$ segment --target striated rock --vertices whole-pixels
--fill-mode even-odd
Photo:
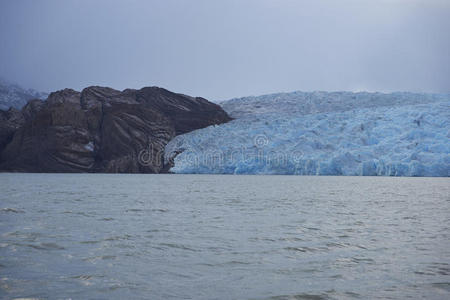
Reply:
[[[42,108],[43,107],[45,102],[43,100],[37,99],[32,99],[34,100],[30,100],[23,108],[20,112],[26,121],[28,121],[32,119]]]
[[[223,123],[224,120],[230,120],[225,111],[223,111],[219,105],[211,103],[203,98],[197,97],[195,98],[180,94],[174,94],[164,89],[156,87],[146,87],[136,92],[136,100],[155,110],[160,111],[171,120],[174,124],[177,135],[189,132],[189,131],[206,127],[212,124],[218,124]],[[209,118],[204,118],[205,114],[211,117]]]
[[[6,111],[0,110],[0,152],[5,148],[7,144],[11,141],[15,131],[17,131],[25,122],[24,116],[20,111],[16,109],[11,107],[10,109]]]
[[[5,171],[34,172],[97,172],[120,173],[155,173],[166,172],[169,168],[164,165],[164,146],[177,135],[214,124],[224,123],[230,120],[229,116],[217,105],[202,98],[195,98],[171,92],[161,88],[151,87],[138,90],[127,89],[121,92],[110,88],[94,86],[84,89],[81,93],[70,89],[66,89],[51,93],[46,101],[32,100],[20,111],[12,109],[0,112],[0,170]]]

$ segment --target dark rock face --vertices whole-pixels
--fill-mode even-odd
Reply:
[[[14,134],[25,122],[23,114],[18,110],[14,108],[10,108],[10,109],[6,111],[0,110],[0,151],[5,148],[7,144],[11,141]]]
[[[165,145],[176,135],[215,124],[227,122],[231,119],[219,106],[206,100],[173,93],[161,88],[151,87],[135,90],[128,89],[121,92],[110,88],[94,86],[84,89],[81,93],[70,89],[61,90],[50,94],[47,101],[32,100],[20,111],[13,109],[6,111],[0,111],[0,170],[5,171],[34,172],[96,172],[119,173],[159,173],[167,171],[163,158]]]

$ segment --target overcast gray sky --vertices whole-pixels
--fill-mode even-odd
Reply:
[[[101,85],[122,89],[156,85],[172,90],[217,101],[234,97],[285,91],[341,90],[450,92],[450,0],[341,0],[337,1],[313,0],[164,0],[158,1],[68,0],[0,0],[0,76],[28,87],[44,91],[51,91],[68,87],[79,90],[90,85]]]

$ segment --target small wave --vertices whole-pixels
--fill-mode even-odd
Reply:
[[[351,236],[347,235],[343,234],[345,235],[339,235],[338,238],[348,238]]]
[[[307,268],[293,268],[291,269],[284,269],[274,270],[274,273],[279,274],[291,276],[296,276],[300,273],[304,273],[311,274],[321,271],[319,269]]]
[[[34,244],[30,244],[26,245],[28,246],[35,249],[42,250],[61,250],[65,249],[64,247],[60,246],[55,243],[41,243],[36,245]]]
[[[319,250],[315,248],[305,247],[286,247],[283,249],[290,251],[307,252],[315,252]]]
[[[10,213],[8,212],[13,213],[25,213],[25,211],[19,209],[11,208],[2,208],[0,211],[3,212]]]
[[[450,292],[450,282],[440,282],[436,283],[432,283],[432,286],[439,289],[446,290],[444,291]]]
[[[450,275],[450,266],[449,268],[448,264],[442,263],[433,263],[424,270],[416,271],[413,273],[420,275],[446,275],[444,276]]]
[[[161,228],[162,229],[150,229],[145,231],[146,233],[150,233],[150,235],[146,237],[150,237],[149,236],[153,237],[154,234],[159,233],[165,233],[170,232],[170,230]]]
[[[79,275],[77,276],[72,276],[71,278],[75,279],[88,280],[92,278],[92,275]]]
[[[163,246],[173,248],[185,250],[197,252],[199,250],[196,250],[192,248],[188,247],[184,245],[171,243],[161,243],[158,245]]]
[[[300,242],[304,241],[304,239],[296,237],[285,237],[277,239],[280,241],[293,242]]]
[[[102,255],[98,256],[95,256],[91,257],[83,258],[83,261],[96,262],[94,261],[101,260],[112,260],[116,259],[116,256],[112,255]]]
[[[305,227],[305,229],[316,231],[320,231],[320,228],[310,227]]]
[[[106,241],[112,241],[125,240],[129,240],[133,237],[131,235],[125,234],[124,235],[118,236],[112,236],[105,239],[103,240]]]
[[[152,209],[153,212],[165,212],[163,213],[170,211],[167,209]]]
[[[250,237],[252,238],[248,238],[249,241],[254,242],[262,241],[265,242],[274,242],[278,241],[276,239],[268,238]]]
[[[350,246],[348,245],[350,244],[346,243],[330,242],[325,244],[327,245],[326,246],[330,248],[344,248]]]
[[[94,215],[91,215],[85,212],[76,212],[69,210],[62,212],[64,214],[73,214],[82,216],[87,217],[91,217]]]
[[[101,241],[89,240],[87,241],[81,241],[80,244],[95,244],[100,242]]]
[[[358,263],[365,263],[372,264],[376,262],[373,259],[369,258],[365,258],[353,257],[352,260],[353,262]]]
[[[8,237],[12,237],[20,239],[24,241],[30,242],[34,242],[38,240],[39,238],[43,236],[41,233],[33,232],[13,231],[15,232],[10,232],[3,234],[3,236]]]
[[[248,265],[252,264],[250,262],[246,262],[233,260],[234,261],[230,261],[223,264],[224,265]]]
[[[282,295],[265,298],[268,300],[322,300],[329,299],[331,298],[326,295],[320,294],[314,294],[300,293],[302,294],[290,295]]]
[[[90,275],[77,275],[79,276],[74,276],[70,278],[81,280],[81,283],[85,286],[90,286],[94,284],[89,280],[94,276]]]

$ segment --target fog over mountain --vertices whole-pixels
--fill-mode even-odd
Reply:
[[[175,0],[91,1],[21,0],[23,1],[0,1],[0,75],[25,87],[43,91],[53,91],[65,88],[81,89],[90,85],[110,86],[120,90],[145,86],[160,86],[175,91],[216,101],[245,96],[297,90],[310,91],[318,90],[333,91],[347,90],[432,92],[448,93],[450,85],[450,58],[448,51],[450,44],[450,2],[445,0],[358,0],[324,1],[235,0],[219,1],[201,0],[187,1]]]
[[[43,100],[47,98],[48,93],[43,92],[39,92],[32,89],[27,89],[1,78],[0,79],[0,110],[6,110],[12,107],[18,109],[22,108],[30,100],[35,99],[39,99]]]

